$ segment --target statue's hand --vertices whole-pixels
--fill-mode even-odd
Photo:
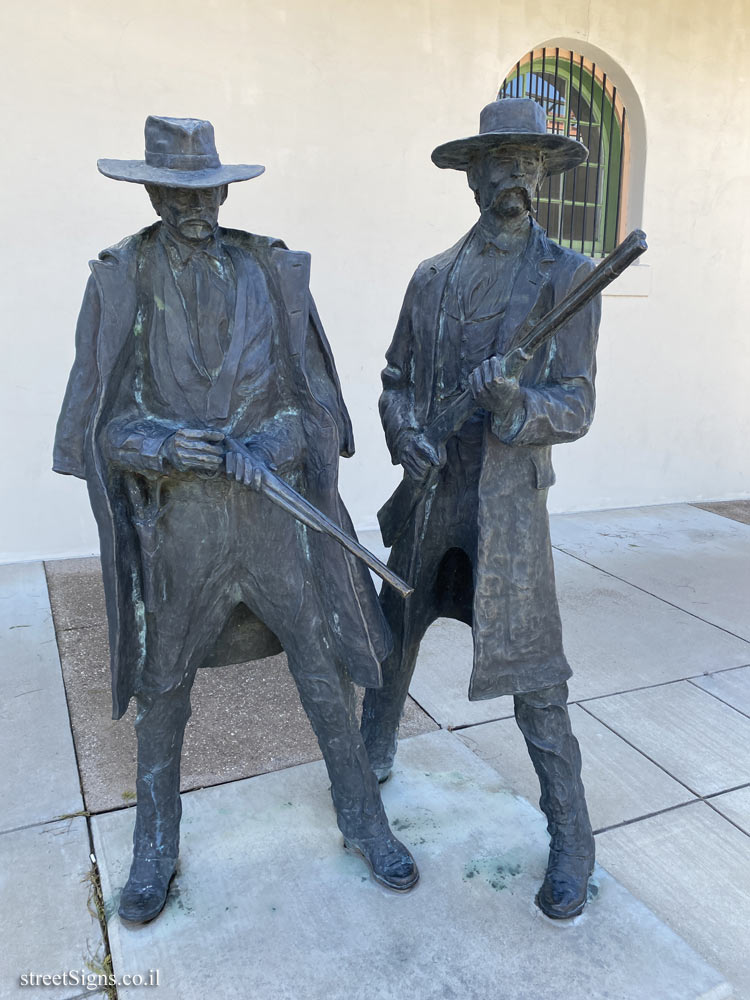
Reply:
[[[502,367],[502,360],[496,356],[485,361],[472,371],[468,381],[469,387],[478,405],[501,418],[506,416],[522,402],[522,391],[516,379],[509,379],[504,377]]]
[[[443,464],[440,456],[433,446],[429,443],[422,433],[409,435],[401,449],[399,457],[400,463],[411,478],[418,481],[424,480],[432,467],[438,467]]]
[[[195,470],[209,472],[217,472],[225,459],[224,434],[217,431],[181,428],[165,444],[165,456],[172,466],[179,471]]]
[[[251,445],[246,450],[246,454],[231,450],[226,453],[226,471],[229,478],[245,484],[258,491],[261,489],[263,473],[270,468],[275,468],[267,459],[264,453],[259,449],[253,449]]]

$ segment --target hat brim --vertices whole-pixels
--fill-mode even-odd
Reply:
[[[225,165],[199,170],[178,170],[151,166],[142,160],[125,160],[99,159],[96,164],[100,172],[105,176],[112,179],[127,182],[179,188],[210,188],[241,181],[252,179],[262,174],[265,170],[264,165]]]
[[[431,157],[436,166],[445,169],[467,170],[479,154],[509,146],[539,151],[545,154],[546,168],[548,174],[558,173],[575,167],[586,160],[588,156],[588,149],[581,143],[567,136],[551,134],[537,134],[526,132],[489,132],[444,143],[433,150]]]

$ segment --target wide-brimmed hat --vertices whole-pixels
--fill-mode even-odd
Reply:
[[[136,183],[175,187],[208,188],[254,178],[263,173],[266,167],[256,164],[222,165],[217,152],[212,124],[204,120],[149,116],[145,124],[145,160],[131,160],[98,159],[97,164],[99,172],[112,179]]]
[[[547,132],[546,113],[540,104],[530,98],[504,98],[488,104],[481,112],[479,134],[445,143],[434,149],[430,158],[439,167],[466,171],[478,155],[496,149],[515,148],[542,152],[545,158],[547,174],[552,174],[573,168],[588,158],[588,150],[583,144],[567,136]]]

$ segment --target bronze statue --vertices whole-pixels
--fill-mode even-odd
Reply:
[[[209,121],[148,117],[144,161],[99,160],[99,171],[113,179],[144,184],[160,221],[104,251],[93,261],[76,332],[76,356],[58,425],[54,470],[86,479],[99,530],[110,639],[114,718],[122,717],[132,696],[137,699],[138,774],[133,863],[119,904],[122,918],[144,922],[161,912],[177,862],[180,818],[179,764],[193,681],[198,666],[262,657],[283,649],[326,761],[337,818],[347,846],[362,853],[377,881],[400,892],[415,886],[419,874],[409,851],[392,835],[355,718],[353,684],[378,686],[390,635],[337,486],[339,457],[354,453],[352,431],[329,346],[309,291],[309,254],[289,251],[282,241],[218,227],[218,213],[231,183],[259,176],[262,165],[221,165]]]
[[[440,145],[431,155],[436,166],[465,171],[481,213],[477,224],[450,249],[420,264],[409,285],[384,370],[380,412],[393,463],[404,467],[404,480],[379,515],[385,545],[393,546],[388,565],[415,588],[405,604],[385,588],[380,599],[394,636],[395,648],[383,665],[384,685],[367,691],[361,728],[373,767],[381,782],[389,776],[395,752],[398,725],[423,633],[438,616],[454,617],[473,628],[474,663],[468,698],[475,700],[514,695],[515,713],[541,784],[541,802],[551,839],[549,862],[537,902],[548,917],[567,918],[582,912],[596,852],[580,775],[580,749],[569,724],[566,681],[572,674],[563,650],[546,505],[548,488],[555,482],[550,456],[551,445],[576,440],[588,431],[594,412],[595,352],[600,314],[598,290],[627,264],[613,264],[608,275],[563,309],[539,336],[538,322],[586,279],[594,267],[591,260],[550,241],[531,215],[532,200],[545,175],[573,168],[587,158],[585,146],[568,137],[547,133],[544,109],[532,99],[503,99],[484,107],[478,135]],[[646,249],[641,239],[627,260]]]

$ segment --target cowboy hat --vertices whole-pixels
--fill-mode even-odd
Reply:
[[[222,165],[216,150],[213,125],[203,120],[148,116],[145,125],[145,160],[131,160],[98,159],[97,165],[100,172],[110,178],[123,181],[172,187],[209,188],[257,177],[266,169],[261,165]]]
[[[546,114],[542,106],[534,100],[526,98],[504,98],[488,104],[481,112],[479,134],[445,143],[433,150],[431,158],[438,167],[448,169],[467,170],[478,155],[493,150],[513,148],[539,152],[544,155],[547,174],[551,174],[570,169],[585,161],[588,156],[588,149],[581,143],[565,135],[549,133],[547,129]]]

